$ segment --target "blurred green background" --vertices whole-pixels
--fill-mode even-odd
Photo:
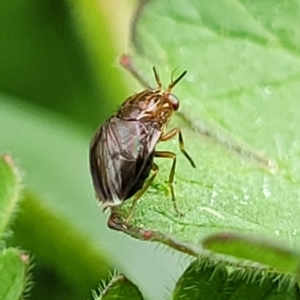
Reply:
[[[111,4],[92,1],[88,6],[78,1],[15,1],[0,1],[0,17],[1,21],[0,34],[1,50],[0,61],[0,88],[2,93],[12,95],[25,101],[52,110],[72,119],[85,127],[94,128],[114,110],[114,108],[128,92],[121,77],[122,73],[118,67],[118,57],[126,48],[116,44],[117,36],[126,36],[127,20],[122,17],[122,7],[133,6],[133,1],[116,2],[115,9],[107,7]],[[110,20],[118,18],[117,26],[125,29],[121,34],[110,25]]]
[[[10,153],[22,171],[26,193],[6,244],[17,246],[28,251],[34,261],[33,276],[33,286],[30,299],[92,299],[91,293],[115,266],[137,284],[149,299],[158,299],[167,291],[166,286],[175,282],[183,267],[178,263],[179,255],[167,253],[164,247],[135,241],[121,234],[108,230],[106,226],[107,217],[97,205],[94,196],[88,168],[88,152],[89,142],[97,127],[114,112],[115,108],[131,94],[139,89],[139,85],[120,67],[118,61],[121,54],[129,51],[129,23],[137,0],[100,1],[60,0],[55,1],[43,0],[35,1],[5,0],[0,3],[0,153]]]

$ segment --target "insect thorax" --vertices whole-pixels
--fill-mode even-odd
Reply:
[[[161,129],[165,127],[169,120],[174,110],[171,104],[165,96],[165,93],[158,90],[146,90],[128,98],[122,105],[118,111],[116,116],[122,119],[127,120],[134,120],[147,123],[152,123],[154,127],[157,127],[157,129]]]

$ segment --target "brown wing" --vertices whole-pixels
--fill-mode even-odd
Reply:
[[[161,131],[137,121],[125,121],[116,117],[112,117],[100,127],[91,143],[90,156],[90,165],[93,182],[95,189],[100,200],[108,206],[113,205],[117,205],[128,198],[132,196],[133,188],[141,175],[147,173],[146,167],[150,172],[149,163],[149,159],[151,159],[156,145],[161,135]]]

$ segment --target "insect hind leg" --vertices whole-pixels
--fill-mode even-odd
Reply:
[[[183,215],[179,210],[177,206],[173,185],[175,171],[176,163],[176,154],[172,152],[168,151],[156,151],[154,154],[155,157],[162,158],[168,158],[173,160],[169,175],[169,186],[171,193],[171,199],[175,210],[178,215],[181,216]]]
[[[138,200],[139,200],[144,193],[149,187],[153,181],[159,171],[159,167],[154,163],[152,163],[151,170],[153,173],[149,179],[145,182],[143,186],[134,196],[133,202],[131,208],[130,207],[130,212],[126,220],[127,225],[128,224],[133,216],[134,210]]]

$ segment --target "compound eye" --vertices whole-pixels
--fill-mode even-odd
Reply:
[[[179,100],[175,95],[170,93],[171,94],[167,94],[167,98],[169,102],[170,102],[174,110],[174,111],[178,110],[179,106]]]

